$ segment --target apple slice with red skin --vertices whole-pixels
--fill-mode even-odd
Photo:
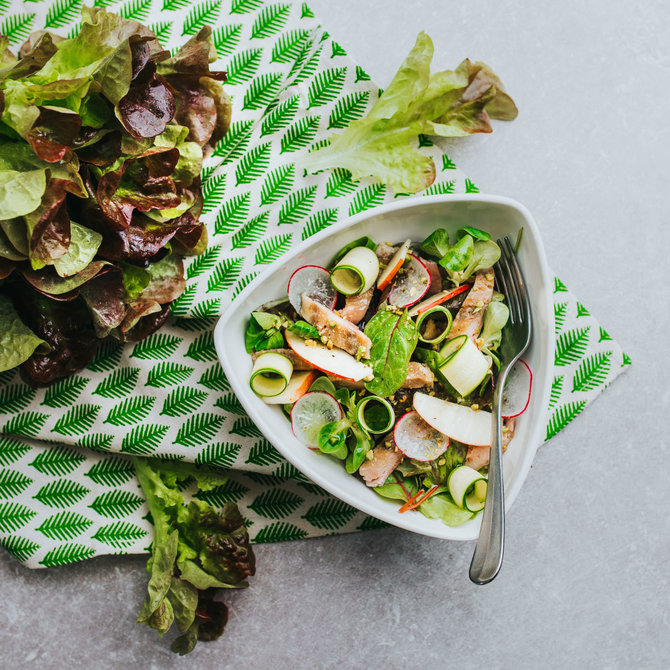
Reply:
[[[317,369],[344,379],[352,381],[359,381],[373,376],[373,371],[371,367],[357,360],[347,352],[337,348],[329,349],[319,342],[312,341],[314,344],[308,345],[306,341],[287,329],[285,335],[288,345],[294,352],[298,356]]]
[[[265,397],[262,398],[266,404],[292,404],[305,394],[309,389],[318,376],[317,371],[313,370],[308,371],[294,372],[290,379],[288,384],[285,390],[277,396]]]
[[[410,248],[411,241],[409,238],[401,245],[380,275],[377,282],[377,289],[382,290],[388,286],[394,278],[404,263]]]
[[[447,301],[471,288],[471,284],[464,284],[455,289],[440,292],[433,295],[415,306],[410,311],[408,315],[412,317],[417,316],[430,309]]]

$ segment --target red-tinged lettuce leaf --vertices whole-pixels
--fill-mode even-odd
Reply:
[[[128,326],[130,322],[122,324],[122,327],[117,328],[112,331],[111,335],[123,342],[134,342],[141,341],[155,332],[163,325],[170,315],[170,305],[168,304],[161,306],[156,303],[149,303],[146,307],[148,312],[144,316],[140,316],[130,328]],[[150,304],[155,311],[149,311],[149,304]]]
[[[433,54],[433,43],[425,33],[420,33],[412,50],[387,88],[365,118],[353,122],[342,132],[331,137],[329,144],[306,157],[302,167],[311,172],[338,167],[350,170],[355,180],[364,176],[375,177],[395,191],[413,193],[428,187],[435,179],[435,167],[431,157],[419,150],[417,140],[421,134],[458,137],[480,132],[491,132],[490,118],[510,120],[516,116],[516,108],[511,98],[505,93],[497,76],[485,64],[463,61],[456,70],[439,72],[431,75],[430,66]]]
[[[121,270],[112,267],[109,271],[99,274],[81,287],[80,293],[90,312],[97,338],[107,337],[113,329],[119,327],[123,321],[126,312],[125,293]]]
[[[52,163],[69,158],[71,150],[70,146],[80,130],[82,121],[80,116],[76,112],[63,108],[43,106],[39,108],[39,115],[26,138],[37,156],[43,160]]]
[[[182,257],[171,254],[157,262],[148,264],[146,271],[149,275],[149,282],[140,295],[145,300],[153,300],[162,305],[173,301],[181,295],[185,288],[184,267]]]
[[[14,368],[24,362],[38,349],[44,353],[49,352],[49,345],[39,337],[22,321],[9,298],[5,295],[0,293],[0,372]],[[2,269],[0,265],[0,274]]]
[[[16,262],[9,260],[0,257],[0,280],[5,279],[10,276],[17,266]]]
[[[72,276],[64,278],[58,275],[55,270],[50,267],[38,270],[34,270],[26,266],[21,267],[21,273],[25,280],[38,291],[51,297],[66,296],[70,299],[77,296],[71,294],[92,279],[110,265],[107,261],[97,260],[90,263],[80,272]]]
[[[56,44],[63,39],[44,31],[38,31],[30,35],[30,39],[22,45],[19,51],[20,60],[6,71],[2,71],[2,60],[0,57],[0,78],[4,77],[6,78],[17,79],[29,76],[43,67],[56,51]]]
[[[4,78],[6,72],[14,66],[17,61],[17,56],[9,49],[9,37],[5,35],[0,35],[0,77]]]
[[[119,326],[119,329],[122,334],[126,334],[129,331],[144,317],[160,312],[162,308],[155,300],[140,298],[127,305],[126,313],[123,320]]]
[[[47,385],[70,375],[87,366],[93,359],[97,346],[97,340],[86,305],[81,299],[70,302],[61,302],[55,301],[35,291],[27,285],[17,285],[14,297],[15,306],[25,324],[40,338],[51,346],[51,350],[47,353],[36,352],[21,365],[21,372],[31,384],[39,386]]]
[[[162,77],[155,72],[155,66],[151,65],[144,68],[140,74],[132,83],[127,94],[117,103],[117,115],[124,127],[133,137],[142,138],[151,138],[161,134],[175,115],[175,98]]]
[[[208,235],[206,227],[201,221],[191,227],[180,229],[172,239],[171,245],[174,253],[180,254],[186,256],[194,256],[201,255],[207,247],[208,239]],[[188,211],[185,216],[191,214]]]
[[[83,163],[87,163],[95,165],[99,167],[106,167],[111,165],[120,158],[122,153],[121,148],[121,135],[120,131],[105,132],[103,136],[96,141],[89,143],[86,139],[86,134],[92,139],[96,137],[99,131],[93,130],[92,134],[87,127],[85,136],[81,134],[74,144],[76,145],[78,141],[82,141],[84,146],[76,149],[79,160]]]

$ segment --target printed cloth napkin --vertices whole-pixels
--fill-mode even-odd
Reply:
[[[309,177],[300,167],[301,157],[326,137],[366,113],[381,92],[367,74],[320,25],[306,4],[257,0],[116,0],[96,0],[95,4],[150,25],[166,46],[174,49],[205,25],[214,26],[213,40],[220,60],[214,67],[228,71],[227,89],[233,100],[233,125],[205,164],[203,187],[210,243],[206,253],[188,262],[186,291],[173,305],[173,322],[135,346],[104,341],[89,368],[46,389],[31,389],[12,371],[0,374],[0,544],[28,567],[49,567],[110,553],[139,553],[149,550],[151,529],[146,506],[128,455],[165,457],[228,468],[227,483],[199,496],[217,505],[232,500],[241,507],[254,542],[268,542],[368,529],[386,525],[329,496],[283,459],[247,416],[231,389],[214,351],[213,330],[217,317],[258,273],[293,246],[350,215],[394,199],[384,186],[367,181],[355,182],[341,169]],[[575,418],[630,362],[617,344],[557,278],[555,282],[556,352],[547,440]],[[7,34],[16,48],[32,30],[46,28],[68,36],[77,32],[81,0],[0,1],[0,34]],[[434,155],[439,172],[435,183],[425,194],[479,191],[427,137],[420,142]]]

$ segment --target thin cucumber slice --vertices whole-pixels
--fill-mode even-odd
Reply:
[[[367,247],[356,247],[348,252],[338,263],[332,271],[330,277],[332,285],[336,290],[345,295],[356,295],[365,292],[374,286],[379,272],[379,261],[375,252]]]
[[[462,465],[454,468],[449,475],[447,482],[447,486],[454,501],[458,506],[472,512],[477,512],[484,508],[488,484],[487,479],[477,471],[468,466]]]
[[[308,446],[314,447],[318,446],[318,437],[320,429],[327,424],[342,419],[342,412],[339,402],[327,392],[319,391],[305,393],[294,405],[291,414],[292,429],[297,438]]]
[[[448,335],[452,327],[453,319],[451,312],[445,307],[439,305],[422,312],[417,319],[416,324],[419,340],[428,344],[437,344],[444,340]],[[425,321],[431,317],[433,322],[436,326],[438,330],[438,334],[431,338],[425,336],[425,328],[422,332],[422,326],[425,322],[427,326],[429,322]],[[439,315],[442,325],[437,324],[438,319],[435,318]]]
[[[293,365],[287,357],[276,353],[265,353],[257,358],[252,369],[250,380],[250,387],[256,394],[262,397],[272,397],[281,394],[287,387],[293,371]]]
[[[388,432],[394,426],[395,416],[393,408],[389,402],[384,398],[375,395],[365,397],[359,401],[356,407],[356,419],[361,428],[372,434],[380,434]]]
[[[440,366],[439,370],[459,394],[464,397],[468,395],[480,385],[488,373],[490,365],[489,361],[481,352],[470,338],[466,335],[462,335],[447,342],[442,348],[440,353],[447,361]]]

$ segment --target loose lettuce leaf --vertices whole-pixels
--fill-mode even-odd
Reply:
[[[20,261],[26,259],[26,255],[18,251],[11,242],[1,227],[0,228],[0,258],[12,261]]]
[[[492,301],[487,307],[484,313],[482,329],[478,339],[481,343],[480,348],[488,350],[496,350],[500,345],[502,338],[502,331],[506,324],[509,318],[509,308],[503,302],[497,301]]]
[[[82,286],[102,271],[109,263],[102,260],[97,260],[88,264],[83,270],[76,274],[66,277],[59,276],[55,271],[50,268],[39,270],[24,267],[21,271],[24,278],[27,282],[40,292],[52,296],[62,296],[69,293]]]
[[[418,342],[418,335],[416,327],[406,311],[398,315],[391,311],[381,310],[369,321],[365,328],[365,333],[372,342],[369,361],[374,373],[374,379],[365,383],[366,389],[373,394],[385,397],[392,395],[401,387],[407,375],[409,362]]]
[[[287,329],[304,339],[311,339],[320,340],[320,333],[316,327],[303,320],[298,320]]]
[[[421,250],[430,256],[441,258],[446,254],[450,247],[449,240],[449,234],[444,228],[438,228],[429,235],[420,245]]]
[[[432,519],[440,519],[445,525],[453,527],[461,525],[474,517],[474,514],[457,506],[446,492],[432,496],[418,507],[418,510],[425,516]]]
[[[285,346],[285,342],[284,337],[280,329],[281,323],[281,319],[277,316],[277,322],[267,327],[262,326],[263,318],[261,318],[261,323],[257,318],[258,313],[264,316],[267,313],[260,313],[254,312],[251,316],[245,335],[245,346],[247,353],[251,353]]]
[[[43,168],[25,171],[0,169],[0,219],[9,219],[27,214],[40,207],[41,199],[46,187],[46,172]]]
[[[446,270],[447,274],[454,284],[459,285],[466,281],[479,270],[491,267],[499,260],[501,252],[497,244],[491,240],[474,239],[470,234],[466,234],[450,247],[439,263]]]
[[[23,323],[10,300],[4,295],[0,293],[0,372],[14,368],[28,359],[38,348],[46,353],[49,349],[49,345],[34,333]]]
[[[21,217],[8,220],[0,220],[0,227],[11,244],[23,257],[27,257],[29,253],[28,238],[25,220]]]
[[[454,70],[431,74],[430,67],[433,54],[433,43],[423,31],[418,36],[414,47],[387,88],[365,118],[352,122],[343,133],[332,136],[328,145],[309,155],[303,165],[310,173],[338,166],[350,170],[355,180],[364,176],[374,176],[395,191],[414,193],[431,185],[435,178],[435,166],[431,157],[418,150],[417,141],[420,134],[456,137],[479,132],[491,132],[490,117],[511,120],[516,116],[516,108],[497,77],[486,65],[465,60]]]
[[[148,284],[142,293],[142,298],[148,300],[153,300],[162,305],[173,301],[183,293],[185,286],[183,259],[179,256],[173,255],[169,255],[159,261],[149,264],[146,269],[149,275],[149,280]]]
[[[57,273],[62,277],[68,277],[77,274],[85,269],[93,260],[102,240],[102,235],[96,232],[74,222],[70,220],[70,240],[69,245],[65,254],[52,262]]]
[[[110,334],[112,330],[120,326],[125,316],[127,308],[125,300],[125,292],[122,273],[119,269],[115,268],[98,275],[81,287],[80,294],[89,309],[97,337],[103,338]]]

